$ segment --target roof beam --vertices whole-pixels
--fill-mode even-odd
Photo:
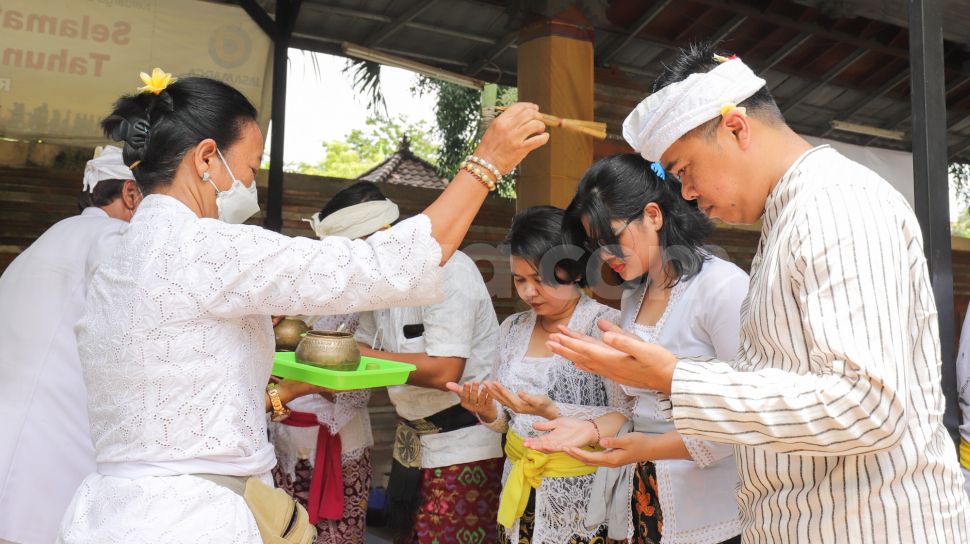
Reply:
[[[656,3],[647,10],[636,22],[628,33],[605,52],[599,62],[601,66],[608,65],[611,60],[625,47],[674,0],[663,0]]]
[[[763,65],[759,65],[759,69],[763,71],[771,69],[799,47],[808,41],[812,37],[811,33],[803,32],[796,36],[773,54],[766,61]]]
[[[311,2],[307,4],[306,8],[310,10],[327,12],[332,14],[384,23],[390,23],[394,20],[391,17],[375,13],[368,12],[355,9],[338,6],[334,6],[315,2]]]
[[[437,0],[427,0],[418,3],[410,9],[406,11],[391,22],[388,26],[373,33],[365,39],[363,45],[371,48],[383,41],[411,22],[417,17],[428,9],[433,7]]]
[[[805,88],[793,97],[785,102],[781,109],[783,114],[788,112],[813,93],[836,77],[844,70],[870,52],[867,50],[857,50],[845,58],[826,72],[821,78],[816,79],[814,83]]]
[[[874,40],[863,38],[848,32],[831,29],[818,24],[794,20],[786,16],[775,13],[767,12],[749,3],[736,0],[692,0],[696,3],[727,10],[771,23],[775,25],[809,33],[815,36],[851,45],[859,49],[867,49],[871,52],[878,52],[908,60],[909,54],[908,49],[887,45]]]
[[[305,8],[329,13],[342,16],[367,20],[374,22],[394,25],[395,20],[388,16],[349,8],[312,2],[306,4]],[[492,45],[496,43],[495,39],[474,35],[469,33],[411,21],[406,21],[399,26],[406,27],[459,39]],[[377,32],[382,32],[387,29],[382,29]],[[304,33],[303,37],[310,37]]]
[[[958,156],[966,152],[970,151],[970,138],[967,138],[954,146],[952,151],[949,152],[949,156],[951,160],[959,158]]]
[[[970,82],[970,75],[950,82],[945,88],[945,96],[967,83]],[[907,121],[912,117],[912,110],[906,110],[902,115],[891,121],[886,127],[890,129],[894,129],[901,124]],[[961,118],[957,121],[949,122],[947,124],[947,131],[964,121],[967,118]],[[865,145],[869,145],[879,139],[878,137],[874,137],[866,141]]]
[[[488,65],[494,62],[495,59],[516,43],[519,34],[519,30],[513,30],[500,39],[496,45],[481,58],[473,62],[466,71],[466,75],[474,76],[484,69]]]
[[[723,40],[731,33],[747,20],[746,16],[738,14],[733,16],[728,22],[723,25],[708,38],[712,43],[717,44]]]
[[[858,112],[875,98],[881,97],[900,85],[910,77],[909,71],[905,70],[892,78],[880,87],[872,94],[868,94],[854,103],[854,104],[839,114],[840,120],[847,120]]]
[[[241,0],[240,4],[250,17],[263,31],[271,40],[275,40],[277,33],[277,29],[275,21],[269,15],[255,0]]]

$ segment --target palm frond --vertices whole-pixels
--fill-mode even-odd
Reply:
[[[349,58],[347,63],[342,72],[351,78],[351,84],[356,92],[366,97],[368,109],[375,114],[387,116],[387,105],[381,87],[381,65],[375,62]]]

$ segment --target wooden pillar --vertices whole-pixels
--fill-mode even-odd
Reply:
[[[519,100],[538,104],[542,112],[566,118],[593,120],[594,106],[594,68],[593,29],[581,14],[573,8],[555,18],[539,20],[524,27],[520,34],[517,63]],[[549,129],[551,138],[548,144],[530,154],[521,165],[517,185],[517,209],[521,210],[531,206],[544,204],[565,207],[573,196],[580,177],[593,162],[593,141],[591,137],[553,127]]]
[[[912,130],[915,201],[914,209],[923,232],[924,248],[937,307],[942,361],[941,374],[942,390],[945,398],[944,423],[955,442],[959,442],[960,409],[958,404],[959,390],[956,375],[956,361],[955,330],[962,325],[954,321],[952,252],[949,220],[945,83],[942,26],[943,8],[938,2],[925,0],[910,0],[909,5],[909,42],[911,74]]]

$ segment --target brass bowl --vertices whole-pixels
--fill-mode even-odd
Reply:
[[[346,371],[356,371],[360,363],[361,357],[358,345],[352,333],[346,332],[313,330],[304,334],[295,351],[295,357],[298,362],[331,370]]]
[[[308,331],[309,327],[303,320],[289,317],[285,317],[281,322],[274,327],[274,331],[276,344],[276,351],[294,351],[302,339],[302,335]]]

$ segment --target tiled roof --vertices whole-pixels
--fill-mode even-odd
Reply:
[[[409,139],[404,135],[397,152],[381,163],[357,178],[361,180],[405,185],[442,190],[447,186],[448,180],[439,176],[434,166],[428,162],[413,154],[410,148]]]

